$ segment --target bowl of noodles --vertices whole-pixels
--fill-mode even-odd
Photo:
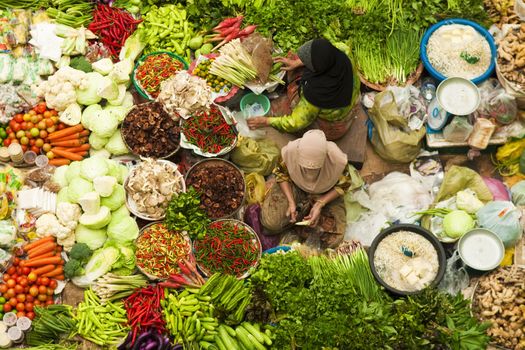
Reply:
[[[431,76],[440,81],[450,77],[458,77],[470,80],[475,84],[480,83],[489,78],[495,67],[495,59],[497,55],[496,45],[492,36],[485,28],[474,22],[463,19],[449,19],[437,23],[429,28],[423,36],[420,47],[420,55],[424,66]]]
[[[369,250],[369,261],[372,272],[377,281],[390,292],[399,295],[406,295],[417,294],[426,287],[437,285],[443,277],[446,265],[446,257],[444,248],[438,240],[428,231],[419,226],[404,224],[392,226],[382,231],[373,241]]]

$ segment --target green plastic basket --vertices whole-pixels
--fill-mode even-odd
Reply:
[[[271,105],[270,101],[268,97],[262,94],[258,95],[254,93],[249,93],[243,96],[240,102],[240,111],[245,112],[247,106],[254,103],[259,103],[262,107],[265,113],[261,116],[267,115],[270,109]]]
[[[184,70],[187,70],[189,66],[187,62],[183,58],[176,54],[168,51],[158,51],[143,56],[138,60],[134,68],[132,76],[132,81],[134,86],[137,91],[142,97],[151,101],[154,100],[142,87],[140,83],[136,80],[136,72],[138,68],[147,57],[155,55],[166,54],[175,59],[179,61],[183,64]]]

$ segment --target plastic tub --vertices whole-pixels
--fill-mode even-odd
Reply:
[[[166,54],[175,59],[179,61],[183,64],[183,70],[188,70],[188,64],[183,58],[176,54],[171,52],[165,51],[158,51],[143,56],[138,60],[133,70],[132,77],[132,81],[135,88],[139,95],[146,99],[151,101],[154,100],[144,89],[143,91],[141,84],[135,78],[137,69],[141,64],[147,57],[155,55]]]
[[[492,56],[491,58],[491,62],[487,70],[481,75],[471,80],[474,84],[478,84],[488,79],[494,70],[497,55],[497,51],[494,39],[488,31],[477,23],[464,19],[457,18],[453,19],[449,19],[438,22],[429,28],[425,33],[421,41],[420,48],[420,56],[425,68],[433,78],[439,81],[445,80],[447,77],[438,72],[431,64],[428,59],[427,52],[427,44],[430,37],[437,29],[444,25],[456,24],[472,26],[477,31],[488,41],[491,51]]]
[[[408,231],[422,236],[430,242],[436,250],[438,258],[439,267],[435,279],[432,281],[431,286],[437,286],[443,277],[445,272],[446,264],[446,256],[444,248],[436,237],[427,230],[417,225],[405,224],[400,224],[396,225],[392,225],[381,232],[373,241],[368,251],[369,262],[372,273],[379,284],[381,284],[385,289],[394,294],[399,295],[411,295],[420,293],[422,291],[402,291],[388,285],[379,275],[376,269],[374,261],[375,252],[379,244],[384,238],[393,233],[400,231]]]
[[[242,98],[240,102],[240,109],[243,113],[247,113],[246,107],[251,104],[258,103],[262,106],[264,110],[264,114],[256,116],[264,116],[268,114],[271,105],[268,97],[262,94],[258,95],[254,93],[249,93],[242,97]]]
[[[489,271],[498,267],[503,259],[504,258],[505,250],[503,243],[499,236],[489,230],[477,228],[468,232],[459,239],[458,248],[459,254],[463,262],[468,266],[479,271]]]

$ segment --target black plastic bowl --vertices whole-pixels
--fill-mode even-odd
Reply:
[[[432,281],[431,286],[435,286],[440,283],[444,275],[446,266],[446,256],[444,248],[436,237],[428,231],[420,226],[407,224],[397,224],[389,227],[381,232],[373,241],[368,251],[370,268],[375,278],[385,289],[394,294],[399,295],[411,295],[420,293],[420,291],[416,291],[410,292],[397,290],[389,285],[384,281],[381,278],[377,272],[375,267],[374,260],[375,252],[379,243],[386,237],[391,234],[400,231],[409,231],[421,235],[431,242],[437,252],[439,266],[437,274],[434,280]]]

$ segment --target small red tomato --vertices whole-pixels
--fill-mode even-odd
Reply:
[[[16,271],[16,267],[14,266],[12,266],[7,269],[7,274],[9,274],[10,275],[15,273]]]
[[[52,298],[50,298],[46,301],[45,305],[46,303],[46,306],[53,305],[54,303],[54,302]]]
[[[20,294],[24,292],[24,287],[20,285],[17,284],[14,289],[16,294]]]
[[[38,277],[37,276],[35,273],[32,272],[27,275],[29,276],[27,276],[29,281],[36,281]]]
[[[15,297],[11,297],[13,298],[10,298],[8,302],[11,306],[16,307],[17,303],[18,305],[18,301]]]
[[[3,275],[3,279],[5,283],[6,282],[11,278],[9,274],[8,275],[7,273]]]
[[[39,291],[38,287],[36,286],[32,286],[29,290],[30,295],[34,297],[36,297],[38,295]]]
[[[57,285],[57,281],[55,280],[51,280],[49,286],[49,287],[53,289],[53,290],[56,289]]]
[[[27,276],[31,271],[32,270],[28,267],[23,267],[22,269],[22,273]]]
[[[47,290],[48,289],[44,286],[42,285],[38,287],[39,294],[46,294]]]
[[[14,120],[18,123],[22,123],[24,121],[23,119],[23,115],[21,114],[17,114],[14,116]]]
[[[35,146],[31,146],[30,150],[36,153],[37,154],[41,153],[40,152],[40,148]]]
[[[3,142],[3,146],[6,147],[8,147],[11,143],[12,142],[11,139],[5,139]]]
[[[26,314],[26,318],[27,317],[32,320],[36,317],[35,316],[34,312],[27,312]]]
[[[25,312],[21,311],[18,311],[16,314],[18,318],[23,317],[27,316],[26,315]]]
[[[3,310],[4,312],[8,312],[12,311],[12,306],[10,304],[6,303],[5,305],[4,303]]]
[[[24,303],[26,300],[26,295],[24,294],[18,294],[16,297],[16,299],[19,301],[17,302]]]
[[[27,122],[23,121],[20,123],[20,125],[22,130],[27,130]]]
[[[28,286],[28,281],[27,277],[21,277],[21,279],[18,283],[22,286],[24,287]]]
[[[26,296],[26,301],[31,303],[34,302],[34,297],[32,295],[28,294]]]
[[[34,306],[40,306],[42,304],[40,300],[38,300],[38,299],[34,301]]]
[[[15,257],[13,261],[13,265],[16,266],[18,266],[20,262],[20,258],[16,257]]]
[[[20,131],[21,129],[21,125],[17,123],[15,123],[12,127],[13,131],[16,132]]]
[[[16,280],[12,278],[11,278],[7,281],[6,285],[7,283],[8,288],[14,288],[16,285]]]
[[[46,294],[49,296],[52,296],[54,294],[54,290],[50,288],[47,288]]]
[[[65,125],[61,123],[61,125],[60,123],[57,127],[57,130],[63,130],[65,127]]]
[[[40,284],[44,286],[48,286],[50,281],[51,280],[47,277],[42,277],[40,280]]]
[[[34,307],[33,303],[31,302],[27,302],[25,305],[25,311],[29,312],[33,311]]]
[[[25,310],[25,306],[24,303],[19,303],[15,305],[17,306],[16,307],[17,311],[23,311]]]
[[[39,301],[44,302],[48,299],[48,296],[45,294],[39,294],[37,298],[38,298]]]
[[[1,284],[0,287],[0,292],[1,294],[5,294],[7,292],[8,288],[6,284]]]
[[[21,281],[23,277],[21,276],[17,276],[15,280],[16,280],[17,284],[20,284],[20,280]]]
[[[15,290],[13,288],[9,288],[5,294],[5,297],[8,298],[12,298],[16,296]]]

